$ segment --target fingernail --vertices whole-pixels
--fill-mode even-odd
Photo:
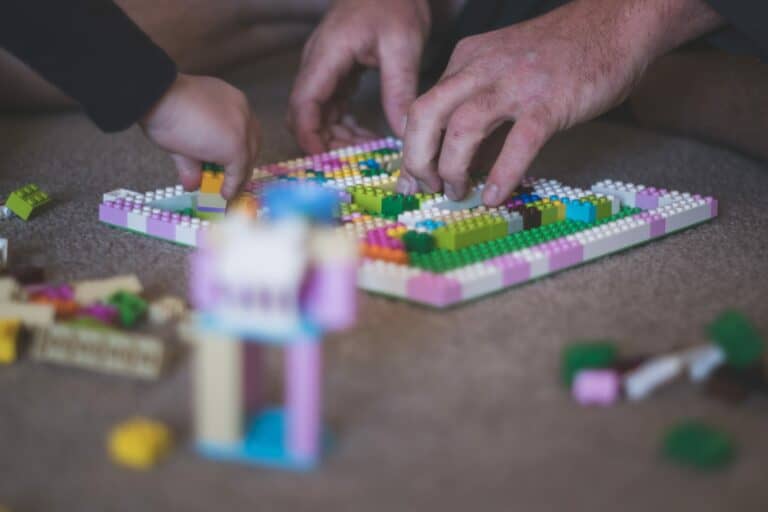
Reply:
[[[446,196],[450,199],[454,201],[458,200],[458,196],[453,185],[445,181],[444,186],[444,191]]]
[[[483,194],[483,202],[487,205],[496,205],[499,197],[499,187],[495,184],[488,184],[484,187]]]
[[[401,134],[404,134],[406,129],[407,123],[407,116],[404,115],[402,118],[401,123]]]
[[[411,184],[409,178],[404,176],[400,176],[397,181],[396,188],[397,192],[404,194],[410,194]]]

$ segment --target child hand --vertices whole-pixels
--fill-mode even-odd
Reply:
[[[180,179],[186,190],[194,190],[200,186],[202,162],[214,162],[225,167],[225,177],[221,193],[226,198],[232,198],[246,178],[250,176],[259,148],[260,127],[252,114],[245,94],[217,78],[179,74],[173,85],[140,123],[147,137],[161,148],[169,152],[179,173]]]

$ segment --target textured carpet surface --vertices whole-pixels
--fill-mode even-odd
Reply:
[[[294,474],[209,462],[189,449],[190,389],[188,357],[161,381],[149,384],[27,362],[0,369],[0,502],[16,511],[257,510],[500,510],[544,511],[561,510],[712,510],[763,511],[768,504],[768,400],[755,397],[737,408],[712,400],[688,385],[673,387],[644,402],[600,410],[575,406],[557,380],[558,355],[565,344],[578,338],[615,338],[626,354],[649,353],[702,342],[702,327],[725,307],[742,308],[768,333],[768,231],[764,214],[768,205],[768,167],[740,155],[698,142],[605,123],[593,123],[561,136],[547,146],[531,173],[585,186],[606,177],[717,196],[721,218],[689,231],[444,313],[361,293],[360,326],[326,342],[326,411],[338,434],[337,446],[319,472]],[[32,222],[0,222],[1,235],[10,239],[13,259],[44,264],[52,278],[61,280],[138,272],[150,294],[184,293],[188,249],[116,231],[96,222],[100,194],[120,186],[142,191],[176,182],[170,161],[133,130],[108,138],[77,113],[0,118],[0,194],[27,182],[36,182],[55,198],[55,204]],[[677,419],[700,417],[730,431],[740,443],[740,459],[728,472],[704,476],[664,463],[658,455],[660,432]],[[233,77],[248,93],[264,127],[263,162],[297,156],[298,152],[282,121],[296,57],[267,60]],[[105,454],[105,435],[113,424],[135,414],[147,414],[169,422],[179,432],[180,446],[170,459],[154,471],[139,474],[112,466]],[[381,124],[373,92],[360,106],[372,122]]]

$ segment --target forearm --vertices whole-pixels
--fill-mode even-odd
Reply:
[[[139,120],[167,90],[176,77],[175,63],[156,45],[110,0],[10,0],[0,18],[0,44],[44,77],[82,105],[90,117],[105,131],[122,130]]]

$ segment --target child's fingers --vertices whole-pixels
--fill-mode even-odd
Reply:
[[[180,180],[185,190],[191,191],[199,188],[201,181],[201,176],[202,162],[198,160],[179,154],[170,154],[172,159],[178,172]]]

